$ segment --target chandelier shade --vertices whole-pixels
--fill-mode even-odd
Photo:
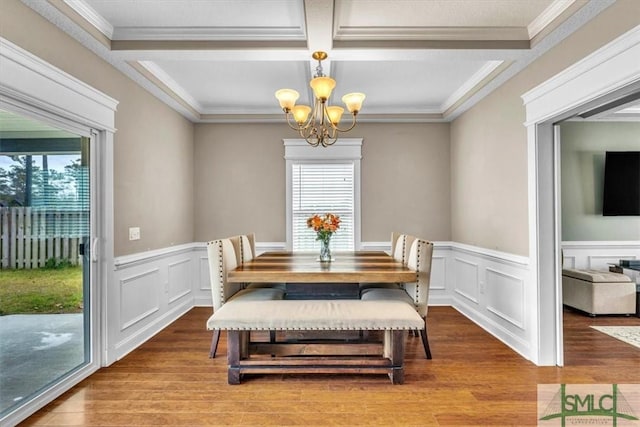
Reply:
[[[307,121],[308,117],[311,112],[311,107],[304,105],[298,105],[293,107],[292,111],[294,118],[295,122],[301,124]]]
[[[297,91],[290,89],[281,89],[276,92],[276,96],[279,101],[281,109],[287,109],[291,110],[294,107],[295,103],[299,97],[299,93]]]
[[[352,93],[342,96],[342,100],[346,105],[349,112],[351,113],[360,111],[363,102],[365,98],[365,94],[361,93]]]
[[[336,81],[328,77],[315,77],[310,81],[310,86],[313,90],[315,97],[321,100],[326,101],[330,97],[332,92],[336,85]]]
[[[284,113],[288,126],[299,132],[300,136],[306,140],[312,147],[321,146],[326,147],[334,144],[337,140],[339,132],[348,132],[356,126],[356,116],[360,112],[365,97],[364,93],[350,93],[343,96],[342,100],[352,117],[352,122],[350,126],[344,129],[338,127],[344,113],[345,109],[339,106],[331,106],[327,104],[336,85],[335,80],[323,74],[321,61],[327,58],[327,54],[323,52],[314,52],[312,56],[318,63],[315,74],[309,84],[313,92],[314,100],[313,107],[295,104],[299,97],[299,93],[292,89],[279,89],[275,94]]]

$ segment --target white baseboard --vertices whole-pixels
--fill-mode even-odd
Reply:
[[[115,362],[139,346],[191,309],[194,305],[194,280],[197,276],[195,253],[198,244],[185,244],[116,258],[114,264],[114,283],[110,283],[107,292],[109,310],[106,314],[106,337],[105,366]]]
[[[129,353],[147,341],[193,308],[193,303],[190,301],[186,301],[179,305],[169,310],[149,323],[146,323],[143,328],[139,329],[133,334],[115,344],[116,356],[116,360],[120,360]]]
[[[448,246],[443,244],[443,253],[446,257],[447,267],[446,294],[454,308],[527,359],[532,360],[531,349],[535,347],[529,342],[534,324],[535,314],[524,300],[531,285],[529,259],[525,257],[454,242],[449,242]],[[437,252],[436,248],[434,260]]]

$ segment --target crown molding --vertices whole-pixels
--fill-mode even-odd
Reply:
[[[282,114],[248,114],[250,113],[242,114],[219,114],[205,113],[200,115],[198,120],[195,121],[198,123],[284,123]]]
[[[141,26],[137,27],[115,27],[84,0],[62,0],[66,5],[77,13],[97,30],[111,40],[175,40],[179,41],[190,40],[218,40],[222,41],[241,40],[251,40],[272,41],[289,40],[304,41],[306,37],[305,27],[299,26],[291,26],[269,27],[265,26],[255,27],[236,27],[232,26],[220,27],[174,27],[170,28]]]
[[[103,34],[109,39],[113,39],[114,31],[114,27],[103,17],[88,4],[83,0],[63,0],[65,4],[77,13],[97,30]]]
[[[523,27],[450,27],[429,27],[423,26],[405,27],[383,26],[352,27],[340,26],[335,29],[334,39],[340,41],[376,41],[387,40],[422,41],[426,40],[443,41],[494,41],[499,40],[516,41],[529,40],[528,30]]]
[[[548,7],[527,26],[528,37],[531,40],[548,26],[568,9],[576,3],[576,0],[554,0]]]
[[[277,114],[265,113],[232,113],[228,114],[214,113],[203,113],[193,122],[200,123],[279,123],[284,124],[285,120],[282,113]],[[360,113],[358,116],[358,123],[422,123],[445,122],[450,121],[443,117],[442,113],[400,113],[370,114]]]
[[[151,61],[135,61],[149,73],[150,73],[163,84],[170,89],[172,93],[198,113],[201,113],[203,109],[202,105],[190,94],[185,90],[171,77],[161,68],[155,63]]]
[[[285,27],[238,27],[227,26],[223,27],[169,27],[114,27],[112,40],[138,40],[189,41],[200,40],[233,41],[249,40],[254,41],[304,41],[306,36],[304,28],[299,26]]]
[[[441,112],[445,112],[451,107],[463,98],[486,78],[506,61],[488,61],[454,92],[450,96],[439,108]]]

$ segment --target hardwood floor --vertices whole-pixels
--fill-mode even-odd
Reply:
[[[210,308],[195,308],[121,361],[101,370],[25,421],[22,425],[78,425],[159,426],[240,425],[246,426],[289,425],[322,426],[334,425],[435,426],[532,426],[537,424],[537,383],[640,383],[640,350],[592,329],[588,325],[640,325],[640,317],[589,317],[565,310],[565,367],[537,367],[524,359],[450,307],[431,307],[427,316],[433,360],[425,360],[420,337],[408,337],[405,385],[392,386],[386,376],[287,376],[277,375],[253,377],[238,386],[227,385],[226,360],[226,337],[223,333],[217,359],[208,359],[210,336],[204,327]]]

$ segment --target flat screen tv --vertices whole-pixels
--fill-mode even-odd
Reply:
[[[603,201],[603,216],[636,216],[640,215],[640,151],[629,151],[627,152],[606,152],[605,163]]]

